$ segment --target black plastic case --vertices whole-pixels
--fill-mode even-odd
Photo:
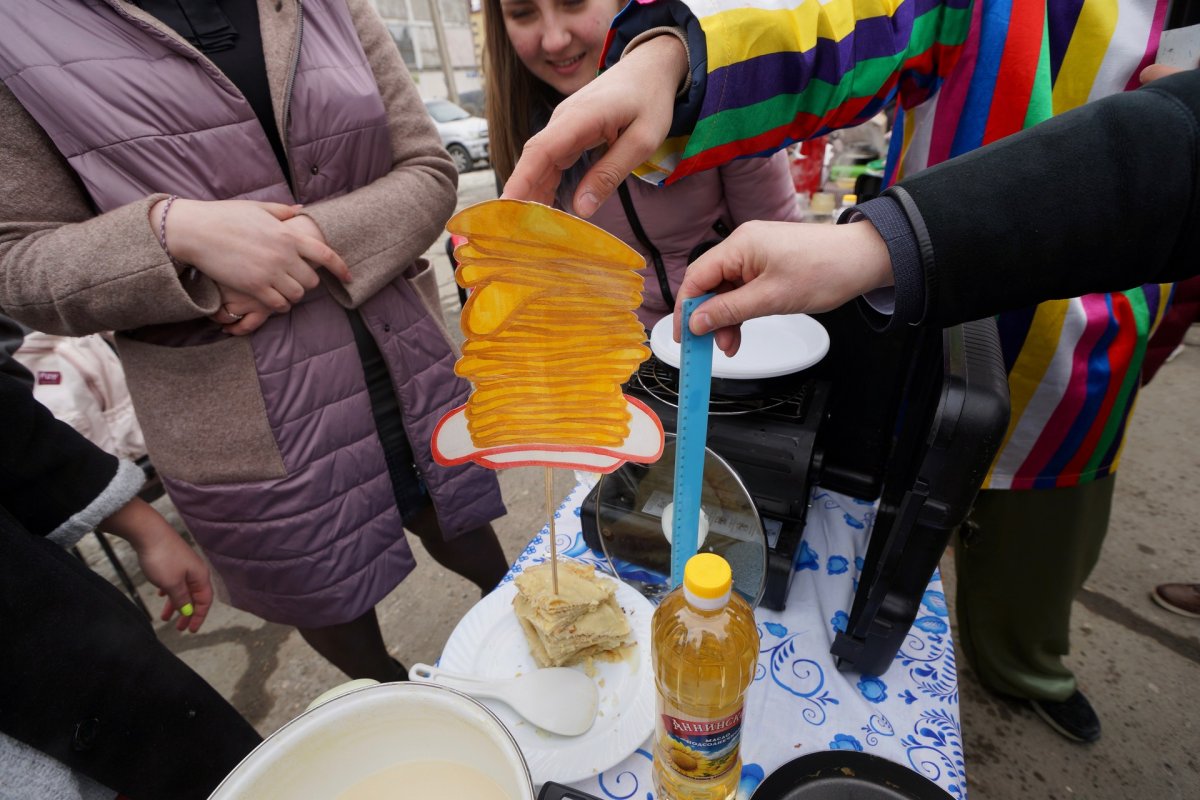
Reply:
[[[995,321],[987,319],[939,331],[921,331],[913,334],[912,355],[896,418],[893,441],[882,474],[879,507],[846,631],[837,634],[832,650],[840,668],[866,674],[886,673],[917,615],[925,591],[952,533],[966,518],[1007,427],[1009,416],[1009,392]],[[848,473],[834,472],[832,484]],[[818,482],[832,489],[824,476]]]

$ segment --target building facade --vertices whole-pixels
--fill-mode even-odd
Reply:
[[[453,68],[458,92],[481,88],[481,78],[479,70],[480,52],[473,29],[479,27],[478,22],[472,23],[472,17],[478,20],[480,0],[372,0],[383,18],[423,96],[428,99],[448,96],[430,4],[438,2],[450,61]]]

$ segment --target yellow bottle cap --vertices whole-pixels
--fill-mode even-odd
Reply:
[[[844,195],[843,200],[843,205],[848,206],[852,206],[857,204],[858,199],[856,194],[849,193]]]
[[[685,565],[684,586],[694,596],[702,599],[713,600],[721,598],[730,591],[732,583],[732,575],[730,566],[724,558],[713,553],[700,553],[690,558]]]

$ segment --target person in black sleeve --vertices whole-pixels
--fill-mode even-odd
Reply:
[[[28,372],[0,349],[0,519],[0,785],[6,798],[113,798],[119,793],[139,800],[204,798],[262,740],[251,725],[197,674],[165,648],[141,612],[115,588],[67,551],[83,534],[97,527],[126,539],[133,546],[144,574],[166,597],[164,620],[178,612],[177,629],[195,631],[201,626],[213,599],[209,573],[203,561],[153,508],[136,497],[145,476],[139,468],[102,451],[69,426],[57,420],[32,395]]]

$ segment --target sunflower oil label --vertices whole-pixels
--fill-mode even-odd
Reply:
[[[730,770],[736,762],[740,743],[743,714],[743,708],[722,719],[693,719],[660,713],[657,741],[659,757],[681,775],[695,779],[710,779],[720,777]]]

